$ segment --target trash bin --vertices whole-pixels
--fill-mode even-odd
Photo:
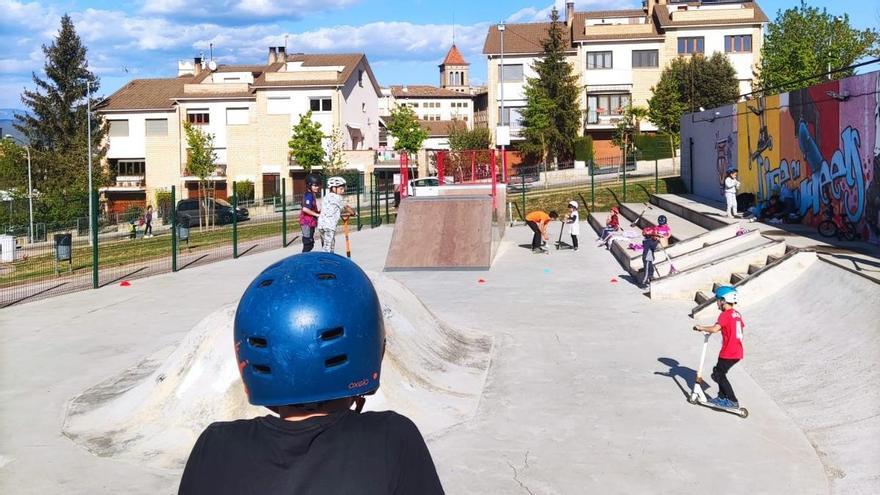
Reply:
[[[71,261],[72,257],[72,234],[68,233],[62,234],[55,234],[54,238],[56,261],[60,262],[63,261]]]
[[[10,235],[0,235],[0,262],[7,263],[14,262],[16,257],[16,248],[15,237]]]
[[[179,215],[178,222],[178,239],[181,241],[188,241],[190,233],[190,220],[189,216],[183,215]]]

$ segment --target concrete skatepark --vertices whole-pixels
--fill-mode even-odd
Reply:
[[[582,228],[582,249],[537,256],[519,246],[532,236],[522,224],[507,229],[489,270],[382,272],[393,231],[388,227],[352,234],[353,259],[376,280],[389,328],[389,348],[380,396],[367,401],[370,408],[390,407],[413,417],[425,435],[447,493],[875,493],[879,491],[880,391],[876,389],[880,344],[876,257],[853,254],[862,270],[843,267],[810,239],[764,232],[758,223],[743,226],[752,233],[737,235],[738,227],[710,224],[712,205],[688,203],[689,198],[657,197],[642,222],[652,222],[660,212],[672,215],[682,270],[655,283],[647,295],[630,282],[640,267],[622,245],[610,252],[591,246],[592,233]],[[251,414],[236,386],[228,322],[243,288],[264,267],[299,250],[297,245],[179,272],[12,307],[1,312],[3,364],[0,410],[0,488],[5,493],[175,493],[187,447],[207,422]],[[746,360],[731,371],[731,379],[750,416],[746,420],[686,403],[686,392],[693,383],[702,338],[690,326],[716,316],[699,301],[714,284],[733,279],[750,298],[742,306],[746,326]],[[710,356],[718,352],[719,337],[710,342]]]

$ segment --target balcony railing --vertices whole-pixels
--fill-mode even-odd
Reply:
[[[216,164],[214,171],[207,177],[227,177],[227,164]],[[191,172],[188,168],[184,168],[183,175],[190,177],[195,177],[196,175]]]
[[[121,188],[145,188],[145,176],[141,175],[117,175],[115,179],[115,183],[110,187]]]

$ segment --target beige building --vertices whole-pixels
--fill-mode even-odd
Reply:
[[[325,146],[329,146],[329,136],[335,132],[341,134],[350,167],[371,172],[379,142],[378,103],[381,91],[364,54],[286,54],[283,47],[270,47],[267,63],[260,65],[218,65],[198,59],[178,63],[178,75],[174,78],[133,80],[108,98],[99,111],[109,124],[108,151],[105,164],[114,180],[112,185],[102,189],[109,211],[122,211],[131,205],[155,204],[155,192],[177,185],[180,198],[198,195],[197,180],[187,169],[187,145],[183,127],[185,122],[192,122],[213,136],[217,167],[209,178],[220,198],[230,194],[233,181],[253,182],[256,197],[269,197],[280,193],[280,178],[287,177],[296,179],[305,175],[301,167],[289,158],[288,139],[300,116],[310,111],[325,133]]]
[[[581,133],[590,134],[597,140],[597,150],[609,141],[613,130],[627,106],[645,106],[664,67],[674,58],[700,53],[708,56],[715,52],[726,53],[736,72],[742,94],[750,91],[757,69],[767,17],[756,3],[731,1],[717,2],[647,0],[641,9],[575,12],[574,2],[567,2],[564,15],[567,58],[575,69],[581,90],[580,106],[584,116]],[[511,126],[511,141],[521,140],[519,114],[525,103],[523,88],[526,78],[537,76],[531,66],[542,54],[542,40],[546,38],[550,23],[506,24],[504,31],[504,123]],[[501,33],[494,24],[489,28],[483,50],[488,62],[488,126],[493,129],[500,124],[501,90],[500,73]],[[641,128],[650,131],[657,129],[648,121]]]

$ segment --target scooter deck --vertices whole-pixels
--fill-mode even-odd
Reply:
[[[700,405],[709,408],[725,412],[736,415],[743,418],[747,418],[749,413],[747,409],[743,407],[736,408],[732,408],[720,406],[707,401],[704,401],[697,398],[690,397],[688,400],[689,403]]]

